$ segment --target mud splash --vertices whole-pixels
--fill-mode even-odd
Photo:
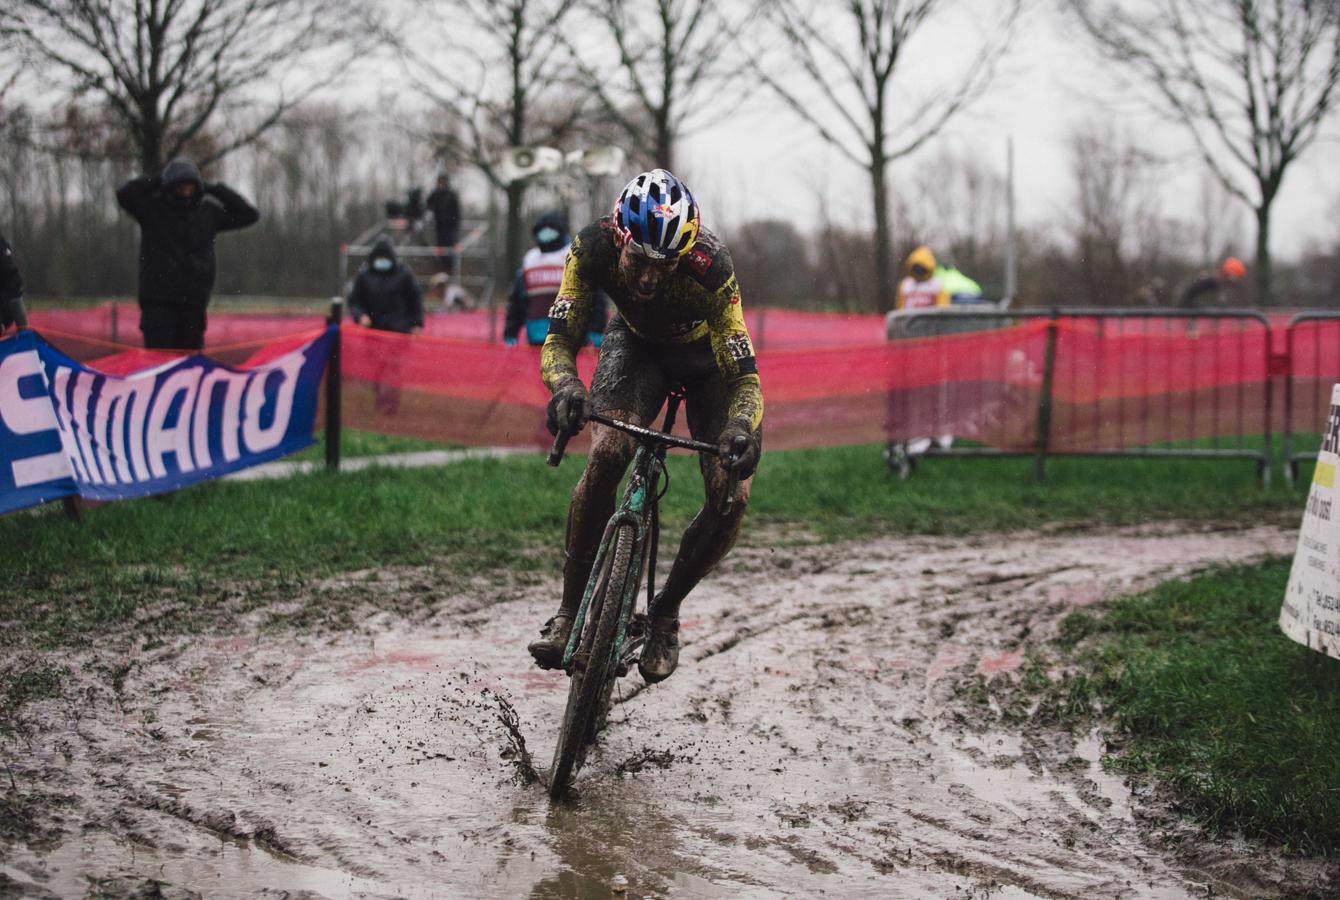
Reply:
[[[186,641],[126,658],[65,659],[79,687],[29,709],[29,734],[3,749],[18,795],[68,797],[61,806],[44,805],[43,841],[0,849],[0,896],[69,896],[104,883],[107,896],[131,896],[155,881],[181,896],[392,896],[601,897],[624,875],[631,897],[795,896],[1202,897],[1246,883],[1267,894],[1318,883],[1321,873],[1294,874],[1251,849],[1187,858],[1156,839],[1130,789],[1101,770],[1101,739],[1039,728],[1009,729],[973,689],[985,679],[1009,679],[1071,608],[1209,566],[1292,550],[1292,534],[1273,528],[1211,532],[1164,528],[1073,535],[1031,534],[1002,538],[885,540],[851,545],[740,551],[686,603],[681,669],[652,690],[625,678],[604,736],[581,775],[575,804],[551,807],[541,782],[566,695],[564,676],[531,669],[522,649],[555,597],[556,582],[539,585],[488,604],[486,597],[438,596],[413,622],[380,612],[355,632],[334,634],[246,633]]]

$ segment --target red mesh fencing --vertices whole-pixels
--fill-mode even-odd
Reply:
[[[1287,431],[1316,435],[1313,440],[1293,445],[1292,450],[1315,451],[1320,445],[1320,435],[1329,412],[1332,386],[1340,382],[1340,312],[1328,318],[1297,322],[1286,334],[1279,368],[1285,369],[1288,389],[1284,398],[1284,423]]]
[[[1054,323],[1035,318],[1010,327],[890,342],[867,337],[875,318],[769,312],[763,324],[777,343],[803,345],[759,352],[759,366],[766,402],[766,446],[772,450],[905,440],[949,434],[1003,450],[1026,451],[1035,447],[1051,343],[1051,451],[1062,452],[1110,451],[1209,440],[1228,448],[1245,446],[1251,437],[1284,426],[1283,375],[1293,373],[1292,424],[1297,431],[1319,431],[1330,385],[1340,378],[1340,319],[1295,325],[1290,357],[1284,332],[1253,319],[1065,317]],[[429,335],[414,338],[347,325],[342,330],[343,423],[352,428],[466,445],[548,447],[542,412],[548,397],[539,377],[539,350]],[[71,337],[62,330],[47,335],[58,347],[107,371],[124,372],[159,363],[171,355],[104,343],[95,337]],[[284,324],[312,326],[271,340],[210,344],[209,356],[236,365],[258,362],[309,338],[322,322],[315,317],[283,317]],[[596,363],[594,349],[579,353],[579,371],[588,384]],[[246,328],[278,327],[263,317],[248,317],[230,336],[249,334]],[[487,317],[468,313],[438,317],[487,328]],[[211,337],[222,317],[211,320]]]
[[[758,349],[799,349],[881,343],[884,339],[883,316],[763,309],[747,309],[744,316]],[[57,337],[78,349],[81,344],[99,342],[135,346],[141,344],[138,307],[132,302],[108,302],[82,309],[34,309],[29,312],[31,326],[45,334]],[[224,346],[268,340],[280,336],[321,328],[326,319],[320,314],[296,312],[233,312],[218,304],[209,313],[205,347]],[[431,312],[425,317],[425,336],[477,342],[501,341],[503,311],[481,309],[464,311]]]

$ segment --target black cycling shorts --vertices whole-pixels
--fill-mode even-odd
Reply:
[[[686,416],[691,436],[700,441],[715,442],[726,421],[730,396],[729,388],[717,365],[708,337],[684,344],[662,344],[649,341],[634,334],[619,315],[607,327],[592,385],[591,401],[595,411],[607,415],[616,412],[628,413],[640,425],[652,427],[669,392],[676,386],[683,386],[686,396]]]

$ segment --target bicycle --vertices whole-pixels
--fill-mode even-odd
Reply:
[[[615,683],[631,669],[648,637],[648,612],[634,612],[641,573],[646,572],[648,610],[655,592],[655,569],[659,535],[659,502],[670,486],[664,460],[670,446],[721,456],[718,446],[669,434],[684,396],[682,389],[670,392],[661,432],[594,413],[588,419],[629,433],[640,441],[622,497],[604,530],[561,664],[570,677],[568,699],[550,771],[549,793],[554,800],[562,799],[605,720]],[[730,460],[745,448],[736,446],[727,457],[728,483],[721,515],[730,513],[738,480]],[[549,465],[558,466],[570,435],[559,433],[548,458]],[[661,477],[665,475],[665,490],[657,491]]]

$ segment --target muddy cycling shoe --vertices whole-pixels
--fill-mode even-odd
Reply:
[[[653,616],[650,620],[650,634],[643,648],[638,664],[639,672],[647,683],[652,684],[662,681],[670,676],[677,667],[679,652],[679,642],[678,638],[679,622],[677,617],[667,617]]]
[[[572,629],[573,617],[565,614],[559,614],[549,619],[541,629],[541,639],[528,645],[528,650],[541,669],[560,669]]]

